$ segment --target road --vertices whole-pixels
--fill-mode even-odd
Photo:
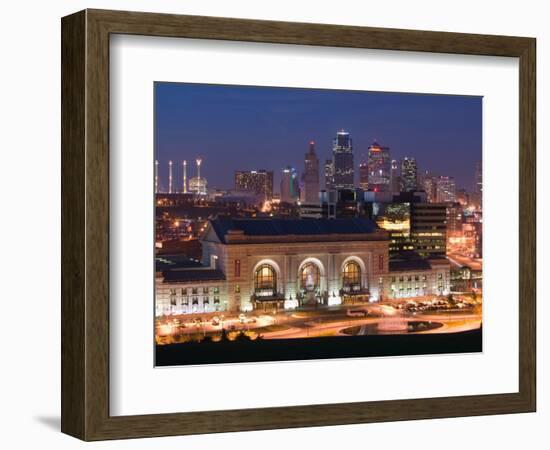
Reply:
[[[453,263],[460,266],[468,266],[471,270],[478,271],[482,271],[482,259],[477,259],[471,258],[462,254],[456,253],[448,253],[447,258]]]

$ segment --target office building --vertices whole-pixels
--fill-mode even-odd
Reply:
[[[390,191],[391,169],[390,152],[388,147],[382,147],[376,141],[368,148],[368,179],[369,189],[376,191]]]
[[[401,191],[406,192],[417,191],[417,166],[415,158],[409,157],[404,157],[401,162]]]

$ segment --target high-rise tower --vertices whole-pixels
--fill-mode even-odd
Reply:
[[[337,132],[337,134],[333,144],[333,171],[334,189],[354,189],[354,170],[353,155],[352,140],[348,132],[341,130]]]
[[[368,150],[368,175],[369,189],[382,192],[390,190],[391,169],[390,152],[389,147],[381,147],[375,140]]]
[[[404,157],[401,162],[401,191],[405,192],[416,191],[417,189],[417,166],[415,158],[411,157]]]
[[[305,203],[319,203],[319,161],[315,152],[315,143],[313,140],[309,142],[309,151],[305,154],[303,179],[305,192],[303,198]]]

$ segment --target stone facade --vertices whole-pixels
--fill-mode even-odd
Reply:
[[[307,305],[330,306],[358,300],[374,302],[398,297],[399,288],[395,280],[421,277],[418,282],[426,282],[426,290],[422,291],[441,295],[449,290],[449,268],[445,259],[441,268],[416,271],[390,273],[388,254],[389,239],[385,231],[376,229],[368,233],[338,233],[303,235],[280,234],[276,235],[249,235],[245,231],[232,229],[222,233],[210,224],[202,242],[202,261],[204,272],[195,271],[196,279],[172,277],[169,281],[162,273],[157,273],[156,294],[156,315],[227,311],[234,312],[255,310],[292,309]]]

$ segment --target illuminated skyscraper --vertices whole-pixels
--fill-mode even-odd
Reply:
[[[348,132],[342,130],[338,131],[333,143],[333,171],[334,189],[354,189],[354,173],[353,154],[352,141]]]
[[[439,176],[436,180],[436,202],[440,203],[455,202],[456,200],[456,188],[455,181],[454,177],[444,176]]]
[[[246,192],[253,193],[262,197],[262,200],[269,201],[273,198],[273,171],[259,170],[254,170],[250,171],[235,171],[235,190],[239,192]]]
[[[325,189],[328,191],[334,189],[334,173],[333,160],[328,158],[325,162],[324,173],[325,171]]]
[[[409,157],[404,157],[401,162],[401,191],[404,192],[417,191],[417,167],[415,158]]]
[[[315,152],[315,141],[309,141],[309,151],[305,154],[303,180],[304,191],[303,200],[307,203],[319,203],[319,193],[320,189],[319,180],[319,161]]]
[[[299,197],[299,185],[297,172],[294,168],[288,167],[283,170],[281,175],[280,198],[281,202],[292,203],[297,201]]]
[[[390,152],[389,147],[382,147],[376,141],[368,148],[368,177],[369,189],[376,191],[388,191],[390,188],[391,171]]]
[[[423,179],[422,184],[423,182],[422,188],[426,193],[428,203],[435,203],[437,200],[437,178],[435,177],[427,171],[425,171],[422,178]]]

